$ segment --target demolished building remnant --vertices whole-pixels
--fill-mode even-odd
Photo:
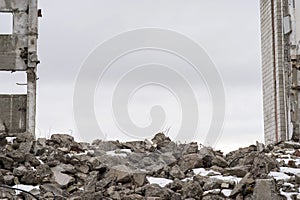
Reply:
[[[5,132],[13,134],[27,131],[33,135],[35,134],[36,95],[37,65],[39,62],[37,54],[38,22],[38,17],[37,0],[0,0],[0,12],[8,13],[12,15],[13,21],[13,29],[11,34],[0,34],[0,71],[22,71],[27,73],[27,94],[13,95],[0,95],[0,126],[5,127]]]
[[[300,36],[300,0],[260,0],[261,14],[261,35],[262,57],[263,96],[264,116],[264,123],[265,143],[270,143],[288,140],[292,138],[299,141],[300,131],[299,127],[300,123],[300,84],[299,86],[300,75],[299,71],[300,67],[300,52],[299,48]]]

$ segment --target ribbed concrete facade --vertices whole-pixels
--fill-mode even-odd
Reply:
[[[261,14],[261,36],[262,58],[263,93],[264,121],[265,144],[267,144],[286,140],[290,139],[293,132],[298,131],[297,127],[298,119],[296,116],[298,112],[298,105],[295,105],[298,99],[298,94],[293,92],[294,83],[298,86],[297,75],[293,77],[293,71],[291,59],[291,37],[294,32],[291,20],[292,11],[295,7],[295,0],[260,0]]]

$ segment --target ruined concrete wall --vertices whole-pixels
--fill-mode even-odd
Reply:
[[[288,128],[287,124],[288,120],[288,113],[286,93],[286,80],[284,68],[285,64],[284,59],[284,48],[285,44],[283,32],[283,20],[284,12],[283,8],[287,1],[277,0],[261,0],[260,4],[261,10],[261,34],[262,56],[262,65],[263,87],[264,124],[265,142],[269,143],[281,141],[287,139],[288,132]]]
[[[12,34],[0,34],[0,71],[24,71],[27,75],[27,94],[20,95],[16,96],[12,95],[0,95],[0,125],[6,125],[6,130],[10,133],[17,133],[26,131],[34,135],[35,131],[36,98],[36,68],[39,61],[37,55],[38,22],[38,17],[37,0],[0,0],[0,12],[10,13],[13,17],[13,30]]]
[[[9,0],[11,1],[0,0],[0,12],[12,13],[13,17],[13,35],[0,35],[0,70],[5,70],[10,71],[12,70],[17,71],[22,70],[26,70],[27,60],[26,61],[27,56],[28,44],[28,22],[29,14],[28,10],[29,8],[29,4],[28,0]]]

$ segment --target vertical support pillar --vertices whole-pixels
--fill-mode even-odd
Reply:
[[[37,48],[38,26],[38,17],[37,0],[30,0],[29,6],[28,27],[28,58],[27,71],[26,69],[27,75],[27,132],[32,133],[30,134],[35,135],[36,109],[36,88],[37,90],[36,83],[37,78],[36,75],[37,69],[37,65],[39,62],[37,56]]]
[[[296,141],[300,141],[300,91],[300,86],[299,82],[300,78],[300,70],[298,65],[297,52],[298,45],[297,36],[297,32],[296,30],[297,24],[296,13],[297,15],[296,9],[300,6],[296,3],[300,1],[293,0],[289,0],[289,13],[291,20],[290,47],[290,52],[291,74],[291,98],[292,96],[291,101],[290,103],[292,108],[292,112],[291,121],[293,125],[293,129],[292,140]]]
[[[32,134],[33,136],[35,135],[35,131],[36,111],[36,68],[28,68],[26,72],[27,72],[27,118],[27,125],[26,129],[28,133]]]

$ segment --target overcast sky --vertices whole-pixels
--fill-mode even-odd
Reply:
[[[38,71],[39,78],[38,85],[37,136],[44,136],[51,132],[71,133],[78,139],[85,139],[76,130],[73,114],[73,94],[75,81],[83,62],[96,47],[109,38],[126,31],[146,27],[154,27],[176,31],[196,41],[207,53],[218,69],[222,77],[225,89],[226,101],[226,118],[221,136],[216,147],[227,150],[251,144],[257,141],[263,141],[263,128],[261,70],[260,43],[259,0],[230,0],[226,1],[218,0],[192,0],[188,1],[178,0],[105,0],[53,0],[49,1],[39,0],[39,6],[43,11],[43,16],[39,21],[39,57],[41,61]],[[149,123],[149,109],[157,103],[164,107],[168,120],[165,127],[171,127],[170,136],[177,131],[180,109],[176,100],[170,93],[158,87],[152,86],[136,93],[129,106],[129,113],[136,125],[145,126]],[[191,85],[196,79],[186,65],[175,59],[162,54],[158,55],[154,52],[144,52],[144,54],[131,55],[115,65],[113,70],[103,80],[103,86],[99,85],[95,95],[95,111],[99,124],[111,139],[129,140],[130,137],[118,132],[118,128],[113,123],[109,110],[103,111],[106,97],[110,94],[101,91],[110,91],[110,83],[122,76],[120,66],[127,64],[136,59],[143,61],[144,57],[162,57],[176,67],[190,73]],[[198,95],[199,104],[200,132],[204,133],[207,129],[211,115],[209,92],[203,86],[203,81],[198,81],[193,87]],[[4,93],[9,93],[6,87],[14,87],[14,93],[25,92],[24,88],[13,85],[16,80],[20,82],[24,81],[24,75],[16,73],[11,79],[1,73],[1,78],[5,84],[0,87]],[[203,135],[198,137],[200,144]]]

